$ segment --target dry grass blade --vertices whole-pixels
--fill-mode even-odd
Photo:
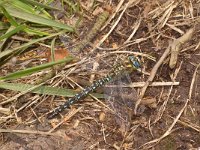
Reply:
[[[157,18],[158,17],[165,11],[168,9],[169,9],[169,7],[175,2],[171,0],[166,1],[165,3],[162,3],[164,4],[159,7],[157,7],[153,10],[148,13],[149,15],[153,15],[152,18],[153,19]]]
[[[165,24],[175,31],[181,34],[182,35],[185,33],[180,29],[178,28],[174,25],[172,25],[168,23]]]
[[[0,129],[0,133],[14,133],[29,134],[34,134],[45,135],[60,136],[60,135],[53,133],[44,132],[35,130],[21,130],[7,129]]]
[[[151,87],[156,86],[156,87],[159,86],[174,86],[179,85],[179,82],[153,82],[148,86],[153,86]],[[145,82],[132,82],[131,84],[127,85],[119,85],[121,86],[117,85],[117,87],[129,87],[136,88],[143,87],[145,84]],[[110,86],[108,85],[105,87],[116,87],[114,85]]]
[[[0,113],[8,115],[11,114],[11,110],[8,108],[4,108],[0,107]]]
[[[200,126],[199,126],[188,121],[178,120],[177,122],[184,126],[188,127],[198,132],[200,132]],[[170,116],[169,117],[173,119],[175,118],[171,116]]]
[[[200,64],[198,64],[193,75],[193,76],[190,88],[189,95],[189,100],[191,100],[192,96],[192,94],[194,86],[195,81],[197,74],[198,69],[200,65]]]
[[[170,14],[171,16],[172,11],[177,5],[178,3],[172,0],[169,0],[162,5],[163,6],[158,7],[150,12],[149,11],[149,15],[153,15],[152,18],[152,19],[159,18],[157,17],[161,16],[159,19],[159,20],[156,25],[154,25],[150,31],[150,32],[157,28],[158,27],[160,29],[164,27],[167,22],[167,19],[168,21]]]

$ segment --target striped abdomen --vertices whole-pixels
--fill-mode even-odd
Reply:
[[[124,66],[120,64],[120,65],[115,66],[107,76],[94,82],[91,86],[87,87],[79,93],[77,94],[73,97],[68,99],[64,104],[57,107],[56,109],[49,113],[47,118],[50,119],[51,119],[57,115],[57,114],[61,112],[67,108],[68,108],[73,104],[79,100],[85,97],[90,93],[94,91],[96,88],[100,87],[106,83],[112,80],[113,78],[114,77],[120,74],[125,68]]]

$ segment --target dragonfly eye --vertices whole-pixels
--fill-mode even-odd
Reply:
[[[129,60],[132,66],[132,67],[137,69],[141,68],[141,66],[140,59],[137,57],[133,56],[129,56]]]

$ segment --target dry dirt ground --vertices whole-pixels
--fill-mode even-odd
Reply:
[[[64,98],[57,96],[48,96],[28,93],[21,96],[12,102],[2,106],[4,108],[10,108],[14,111],[29,103],[29,105],[11,117],[5,114],[1,114],[1,134],[0,150],[40,150],[47,149],[74,150],[97,149],[102,150],[127,149],[184,150],[195,150],[200,149],[200,80],[199,75],[200,53],[200,24],[200,1],[196,0],[181,0],[183,1],[169,0],[165,1],[161,0],[154,1],[141,0],[126,2],[114,0],[109,3],[110,7],[110,21],[102,31],[99,31],[90,44],[85,47],[85,51],[80,53],[80,59],[85,56],[109,33],[108,37],[93,54],[92,57],[98,56],[102,60],[112,63],[116,57],[129,54],[136,52],[141,55],[142,67],[145,73],[134,73],[130,74],[131,82],[141,82],[152,83],[149,77],[153,76],[153,82],[158,82],[158,86],[149,86],[144,92],[144,87],[140,86],[135,88],[138,92],[138,97],[143,98],[139,105],[144,105],[143,112],[137,116],[132,114],[129,128],[124,132],[110,111],[105,107],[106,103],[104,99],[102,100],[103,104],[91,97],[87,97],[74,105],[63,113],[63,117],[59,116],[52,120],[47,120],[45,114],[64,102]],[[90,74],[81,70],[77,71],[73,72],[67,78],[62,74],[50,82],[46,83],[50,86],[53,85],[64,87],[77,89],[76,85],[68,79],[72,77],[75,79],[82,78],[89,80]],[[96,18],[95,13],[101,10],[105,10],[105,1],[97,1],[98,6],[93,10],[88,11],[85,15],[83,24],[80,30],[80,38],[74,41],[80,41],[90,30],[94,24]],[[19,93],[13,91],[0,89],[1,95],[1,102],[18,94]],[[13,69],[6,63],[0,70],[1,76],[18,69],[17,64]],[[34,80],[32,76],[14,82],[33,83],[29,80]],[[156,65],[170,46],[171,50],[165,58],[161,61],[160,65]],[[89,3],[85,1],[81,1],[85,11],[90,7]],[[108,72],[108,68],[96,75],[95,79]],[[144,55],[147,54],[155,58],[155,62]],[[170,68],[169,63],[171,60],[176,64]],[[171,86],[175,82],[180,84]],[[177,58],[176,62],[171,56]],[[108,56],[104,58],[104,54],[108,54]],[[113,32],[109,32],[113,27]],[[144,93],[141,97],[142,89]],[[78,69],[82,68],[81,64]],[[69,70],[65,69],[65,73]],[[166,84],[170,81],[170,85]]]

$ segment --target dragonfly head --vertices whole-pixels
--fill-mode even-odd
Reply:
[[[132,56],[128,56],[128,58],[132,68],[137,70],[142,68],[141,63],[139,58],[131,55]]]

